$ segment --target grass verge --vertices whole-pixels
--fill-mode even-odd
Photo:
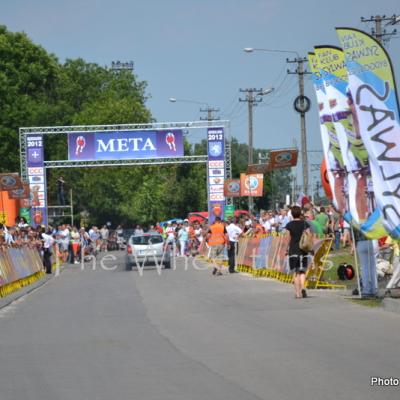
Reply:
[[[353,303],[372,308],[381,307],[383,299],[381,298],[372,298],[370,299],[350,299]]]

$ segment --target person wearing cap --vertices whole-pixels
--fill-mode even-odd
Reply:
[[[214,224],[210,225],[207,237],[208,244],[210,248],[210,257],[214,263],[214,267],[212,273],[214,275],[222,275],[221,266],[216,263],[215,260],[223,258],[225,247],[229,240],[227,234],[227,230],[222,222],[220,217],[216,217]]]

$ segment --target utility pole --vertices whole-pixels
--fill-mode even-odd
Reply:
[[[308,60],[302,57],[298,57],[292,60],[287,59],[287,63],[297,63],[297,68],[293,71],[288,70],[287,73],[290,74],[298,74],[299,92],[299,96],[295,99],[294,106],[295,110],[300,113],[301,137],[302,170],[303,178],[303,186],[304,194],[307,195],[308,193],[309,180],[308,171],[307,141],[306,130],[305,117],[305,113],[309,111],[310,107],[310,100],[304,94],[304,75],[309,74],[304,68],[304,63]]]
[[[262,93],[262,89],[249,88],[245,89],[240,89],[240,93],[246,93],[245,99],[239,98],[239,102],[248,102],[248,164],[253,164],[253,106],[262,101],[262,97],[256,97],[257,94]],[[253,198],[249,195],[248,203],[249,211],[252,212],[253,208]]]
[[[386,32],[386,30],[382,28],[382,22],[387,21],[385,25],[394,25],[400,22],[400,16],[396,16],[395,14],[387,18],[385,15],[379,16],[381,15],[371,16],[369,20],[361,16],[361,22],[367,23],[372,21],[375,25],[375,27],[371,29],[371,33],[373,37],[383,45],[387,44],[393,36],[395,36],[397,32],[396,28],[391,32]]]
[[[200,117],[200,120],[209,121],[221,120],[219,116],[216,117],[212,114],[215,112],[219,112],[220,110],[219,108],[215,108],[207,106],[206,108],[200,108],[200,112],[205,113],[207,113],[207,117]]]

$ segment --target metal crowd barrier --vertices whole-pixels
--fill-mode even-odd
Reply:
[[[41,257],[37,249],[32,249],[28,247],[19,247],[17,248],[2,248],[0,251],[0,297],[4,297],[17,290],[33,283],[44,276],[43,265]]]
[[[266,277],[278,280],[282,282],[289,283],[293,283],[293,276],[289,271],[287,251],[289,244],[289,238],[281,234],[272,233],[272,234],[259,235],[258,237],[243,237],[239,239],[238,246],[238,252],[236,258],[236,269],[240,272],[248,273],[255,277]],[[333,238],[329,236],[322,238],[314,238],[313,252],[308,256],[309,260],[306,276],[306,288],[337,288],[344,289],[345,285],[335,285],[323,281],[323,274],[327,267],[328,255],[332,246]],[[204,242],[200,249],[200,255],[207,260],[209,257],[209,248]]]

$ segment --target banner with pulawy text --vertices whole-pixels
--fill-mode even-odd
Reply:
[[[335,129],[340,146],[343,161],[346,168],[346,172],[348,193],[348,208],[351,214],[352,218],[358,224],[367,219],[368,213],[367,190],[367,181],[366,177],[369,173],[368,154],[360,137],[355,136],[352,121],[352,115],[347,93],[348,88],[347,75],[347,70],[345,64],[344,54],[340,48],[329,46],[315,46],[315,52],[320,68],[321,77],[323,81],[326,94]]]
[[[321,76],[323,81],[333,121],[339,142],[342,155],[346,170],[348,209],[351,215],[351,221],[354,227],[362,230],[364,234],[370,238],[380,238],[386,233],[382,225],[379,210],[374,213],[371,199],[373,198],[373,188],[367,151],[361,138],[354,128],[352,109],[353,105],[352,98],[348,89],[348,77],[344,54],[341,48],[330,46],[316,46],[315,51],[319,63]],[[363,225],[368,219],[368,223]]]
[[[343,159],[341,153],[340,146],[330,112],[327,98],[320,71],[318,60],[314,53],[309,53],[308,56],[310,69],[312,73],[312,78],[318,104],[320,121],[320,129],[325,161],[326,161],[328,178],[332,193],[334,206],[341,212],[346,212],[346,202],[344,193],[345,185],[345,172]]]
[[[361,136],[369,155],[371,171],[377,208],[381,211],[383,225],[392,237],[400,239],[400,174],[399,170],[400,152],[400,120],[397,93],[390,58],[379,42],[364,32],[350,28],[336,28],[345,56],[349,79],[349,86],[354,104],[355,111],[354,128]]]

